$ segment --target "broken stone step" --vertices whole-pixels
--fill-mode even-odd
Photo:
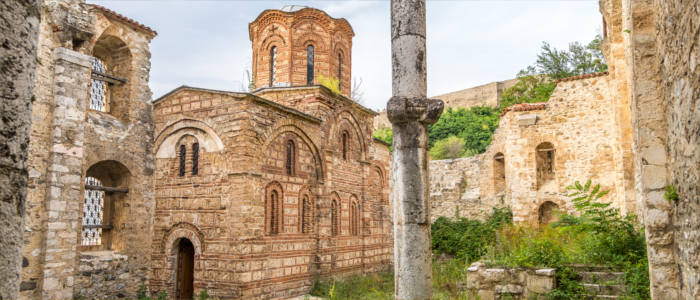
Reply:
[[[589,272],[579,272],[582,277],[582,281],[587,283],[598,284],[610,282],[620,283],[624,282],[624,272],[607,272],[591,271]]]
[[[611,285],[594,284],[586,283],[582,283],[583,286],[589,294],[597,296],[600,295],[613,295],[611,296],[621,295],[624,291],[624,286],[615,284]]]

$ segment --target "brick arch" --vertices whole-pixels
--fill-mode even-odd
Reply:
[[[364,136],[363,132],[357,120],[353,114],[349,110],[345,109],[336,114],[335,119],[337,121],[333,123],[331,130],[331,134],[330,141],[339,141],[341,137],[342,131],[341,124],[344,121],[348,123],[353,130],[352,134],[353,133],[357,139],[360,146],[360,160],[366,160],[367,150],[366,142]]]
[[[162,241],[161,246],[165,254],[169,255],[175,250],[176,244],[181,238],[187,238],[193,245],[195,249],[195,255],[202,255],[204,246],[204,242],[203,233],[194,225],[189,223],[181,222],[173,225],[164,236]]]
[[[293,134],[303,142],[309,148],[313,155],[316,167],[316,176],[321,183],[325,177],[325,172],[319,149],[311,138],[307,135],[305,131],[295,124],[295,122],[286,120],[267,132],[262,134],[262,149],[268,149],[275,140],[280,135],[289,133]],[[263,161],[264,151],[258,151],[257,156],[258,161]],[[296,144],[297,151],[299,151],[301,145]]]
[[[284,190],[282,184],[277,181],[271,181],[264,187],[264,197],[263,202],[265,214],[264,225],[264,230],[266,235],[276,234],[283,234],[285,225],[284,220],[284,208],[283,208],[285,200]],[[270,195],[276,191],[278,199],[278,203],[277,207],[271,207]],[[272,231],[272,222],[269,220],[274,216],[277,229],[276,233]]]
[[[330,225],[331,229],[331,236],[340,236],[342,233],[342,199],[336,191],[330,192],[330,198],[331,200],[329,204],[330,210],[330,216],[329,216],[331,223]],[[335,203],[335,210],[333,207],[333,203]]]
[[[329,48],[327,44],[324,40],[322,36],[316,33],[307,33],[302,35],[293,37],[294,46],[299,47],[305,48],[309,45],[313,45],[315,53],[323,52],[327,52]]]
[[[278,34],[274,34],[266,37],[262,41],[258,42],[260,47],[258,49],[265,52],[269,51],[272,46],[276,46],[279,48],[285,48],[289,45],[288,44],[287,40],[282,36]]]
[[[200,142],[200,148],[208,152],[219,152],[224,150],[224,146],[223,142],[215,130],[206,123],[202,121],[194,119],[180,119],[165,127],[157,136],[154,144],[156,151],[156,158],[174,158],[174,152],[169,150],[168,146],[175,146],[184,135],[193,135]]]

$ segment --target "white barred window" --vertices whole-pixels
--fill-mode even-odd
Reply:
[[[107,96],[108,82],[93,78],[91,79],[90,92],[90,96],[89,109],[100,111],[107,112]],[[106,70],[104,64],[99,58],[93,57],[92,68],[92,72],[106,73]]]
[[[90,189],[86,188],[83,208],[82,231],[82,239],[81,244],[85,246],[102,245],[102,230],[104,209],[105,191]],[[102,186],[101,182],[97,179],[93,177],[85,177],[85,186]]]

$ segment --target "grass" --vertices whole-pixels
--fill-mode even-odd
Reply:
[[[392,272],[385,272],[363,276],[356,275],[345,278],[341,280],[336,280],[317,282],[312,290],[311,295],[334,300],[348,299],[367,300],[373,299],[382,300],[394,299],[394,277]],[[465,292],[460,291],[458,285],[464,278],[466,263],[460,259],[449,259],[447,260],[437,260],[433,261],[433,299],[469,299]]]

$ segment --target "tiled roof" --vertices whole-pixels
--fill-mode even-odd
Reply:
[[[102,12],[107,16],[114,18],[123,22],[129,25],[136,30],[144,32],[153,36],[157,36],[157,32],[149,27],[138,22],[132,19],[118,13],[102,6],[94,4],[89,4],[89,6]]]
[[[546,109],[546,102],[540,102],[538,103],[525,103],[515,104],[508,107],[504,108],[501,114],[501,116],[505,115],[508,111],[525,111],[542,110]]]
[[[607,75],[609,74],[608,70],[603,72],[593,73],[588,74],[584,74],[561,79],[555,80],[555,83],[570,81],[578,80],[581,79],[585,79]]]

